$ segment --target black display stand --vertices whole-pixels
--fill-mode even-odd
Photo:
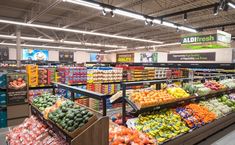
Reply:
[[[102,100],[102,106],[103,112],[103,116],[106,116],[107,110],[106,101],[107,103],[106,99],[111,95],[106,95],[99,93],[83,89],[67,85],[59,83],[54,83],[56,82],[52,83],[53,85],[53,94],[55,94],[55,88],[68,90],[69,91],[71,92],[71,98],[74,102],[75,98],[75,93],[77,93],[85,96],[89,98],[92,98],[98,100]]]

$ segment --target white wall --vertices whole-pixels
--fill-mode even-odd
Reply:
[[[9,48],[9,60],[16,60],[16,49],[14,48]]]
[[[232,48],[225,48],[221,49],[215,49],[199,50],[182,50],[174,51],[170,51],[170,53],[192,53],[207,52],[215,52],[216,54],[216,56],[215,61],[200,61],[200,63],[231,63],[232,61]],[[181,61],[180,62],[187,63],[196,63],[198,62],[192,61]],[[170,62],[178,62],[180,61],[169,61]]]
[[[90,53],[79,51],[75,52],[74,53],[74,61],[78,63],[90,62]]]
[[[48,54],[49,52],[49,59],[48,57],[49,61],[59,61],[59,51],[49,50]]]
[[[111,53],[109,54],[105,54],[104,57],[104,61],[102,62],[116,62],[116,54],[115,53]]]
[[[78,63],[82,63],[90,61],[90,53],[77,51],[77,52],[74,53],[74,61],[76,61]],[[53,50],[49,50],[49,61],[59,61],[59,51]],[[16,49],[14,48],[9,48],[9,60],[16,60]]]
[[[169,53],[163,52],[158,52],[158,63],[166,63],[167,61],[167,54]]]

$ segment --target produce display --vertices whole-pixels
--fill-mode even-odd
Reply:
[[[201,106],[197,104],[190,104],[183,107],[180,107],[176,108],[176,112],[181,116],[190,128],[195,128],[200,127],[205,124],[209,123],[216,119],[217,117],[215,113],[211,112],[205,107]]]
[[[35,98],[43,94],[52,94],[52,91],[54,90],[50,89],[37,89],[35,90],[29,90],[28,93],[28,97],[29,103],[32,103],[34,98]]]
[[[26,119],[22,124],[16,127],[15,127],[11,130],[9,132],[6,136],[6,139],[9,145],[52,145],[68,145],[68,143],[60,137],[54,133],[45,125],[36,118],[37,117],[32,116],[31,117]]]
[[[190,94],[189,94],[184,90],[182,88],[176,87],[170,87],[172,88],[168,88],[167,91],[168,93],[176,98],[186,98],[190,96]]]
[[[14,80],[10,80],[8,84],[8,88],[15,89],[20,89],[26,87],[27,83],[26,85],[26,81],[25,78],[22,78],[20,77]]]
[[[162,110],[158,112],[151,112],[143,114],[140,115],[134,124],[136,124],[135,128],[140,131],[141,131],[154,138],[156,138],[159,143],[161,143],[173,138],[183,133],[185,133],[189,131],[190,130],[185,123],[185,122],[182,121],[180,116],[173,111],[171,110]]]
[[[166,90],[154,90],[148,91],[150,90],[146,90],[141,92],[136,92],[132,93],[130,97],[129,97],[131,101],[135,103],[139,108],[142,108],[154,106],[161,104],[163,104],[169,102],[174,101],[176,98],[169,94],[168,94]]]
[[[150,138],[146,135],[145,134],[140,132],[136,130],[130,129],[123,126],[116,126],[114,127],[110,127],[109,132],[109,145],[157,145],[156,140]]]
[[[218,101],[232,108],[232,110],[234,110],[235,112],[235,101],[234,97],[231,96],[233,95],[227,96],[229,95],[225,95],[221,96],[219,99],[218,97]]]
[[[49,94],[41,94],[43,95],[39,96],[34,99],[32,104],[37,107],[40,111],[44,111],[47,107],[50,107],[55,104],[58,98],[59,97]]]
[[[50,112],[49,115],[49,119],[51,120],[58,125],[69,132],[72,132],[77,129],[82,127],[82,126],[86,124],[93,115],[93,113],[92,112],[87,110],[86,108],[78,106],[74,102],[67,100],[67,101],[63,103],[60,107],[53,112]]]
[[[218,118],[222,117],[227,114],[231,112],[232,110],[231,108],[224,104],[220,102],[217,99],[213,98],[215,99],[211,99],[207,101],[202,101],[198,104],[203,106],[207,108],[208,108],[209,111],[215,113],[217,117]]]
[[[233,79],[226,79],[219,82],[219,83],[224,85],[228,87],[230,89],[234,89],[235,87],[235,80]]]
[[[211,89],[204,86],[204,84],[200,84],[202,83],[198,84],[186,84],[184,87],[185,90],[189,92],[189,93],[193,95],[196,94],[199,96],[203,96],[207,95],[211,93]]]
[[[209,88],[214,91],[218,91],[224,89],[226,89],[226,86],[223,85],[218,82],[214,81],[208,81],[204,83],[204,86],[208,88]]]

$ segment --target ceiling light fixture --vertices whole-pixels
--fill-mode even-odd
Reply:
[[[184,17],[183,15],[184,21],[187,21],[187,13],[184,13]]]
[[[145,20],[145,17],[143,15],[132,13],[134,12],[129,12],[124,10],[116,9],[112,11],[114,12],[114,13],[119,15],[126,16],[132,18],[134,18],[140,20]]]
[[[75,4],[84,6],[96,9],[101,10],[104,8],[102,7],[98,4],[93,3],[91,2],[80,0],[63,0],[63,2],[67,2]]]
[[[224,25],[222,28],[222,31],[226,30],[225,29]]]
[[[105,17],[107,13],[103,8],[102,13]]]
[[[180,32],[179,28],[177,26],[176,31],[177,33]]]
[[[114,48],[127,48],[127,46],[120,46],[116,45],[104,44],[94,43],[90,43],[86,42],[86,43],[74,41],[64,41],[63,39],[61,40],[56,41],[58,40],[56,40],[48,39],[32,37],[27,37],[21,36],[20,38],[23,40],[33,41],[36,42],[40,42],[55,43],[61,43],[65,44],[78,45],[93,46],[101,47]],[[0,33],[0,38],[12,39],[16,39],[16,36],[8,35],[1,35]]]
[[[214,15],[218,15],[219,9],[218,10],[218,5],[215,5],[214,10],[213,8],[213,13]]]
[[[125,51],[129,49],[115,49],[113,50],[106,50],[105,53],[116,52]]]
[[[68,50],[81,51],[90,51],[95,52],[99,52],[101,51],[97,49],[93,49],[79,48],[65,47],[59,46],[61,47],[55,46],[40,45],[33,45],[25,44],[21,44],[22,47],[27,47],[38,48],[55,49],[59,49],[66,50],[64,49]],[[12,43],[0,43],[0,45],[12,46],[16,46],[16,44]]]
[[[109,34],[101,33],[94,32],[81,30],[71,29],[64,28],[51,26],[35,24],[26,23],[22,22],[12,21],[0,19],[0,23],[4,23],[9,24],[18,25],[28,27],[40,28],[45,29],[60,31],[76,33],[83,34],[99,36],[113,38],[127,40],[138,41],[143,42],[156,43],[161,44],[164,42],[149,40],[136,38],[123,36]]]
[[[178,27],[174,24],[169,22],[163,21],[162,25],[174,28],[176,28]]]
[[[229,6],[234,9],[235,9],[235,4],[231,2],[228,2],[228,6]]]
[[[110,11],[111,17],[115,17],[115,13],[114,15],[113,11]]]
[[[99,10],[103,10],[103,14],[106,15],[107,12],[114,13],[110,15],[112,15],[113,18],[115,13],[116,14],[132,18],[144,21],[146,20],[146,17],[150,18],[154,18],[153,17],[147,16],[145,16],[141,14],[126,10],[118,8],[112,7],[114,6],[110,6],[97,2],[92,2],[81,0],[63,0],[64,2],[68,2],[89,7],[94,8]],[[158,24],[163,24],[164,22],[163,23],[163,18],[160,19],[162,20],[158,20],[156,19],[150,22],[149,25],[153,26],[155,23]],[[175,26],[171,24],[168,26],[168,23],[170,22],[165,22],[166,24],[165,26],[176,28],[178,26]],[[107,7],[111,7],[115,9],[112,10]],[[109,9],[111,11],[106,11],[105,9]],[[145,23],[146,25],[146,22]]]

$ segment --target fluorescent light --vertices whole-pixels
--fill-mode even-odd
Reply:
[[[163,21],[156,19],[149,21],[151,19],[145,17],[144,15],[135,13],[130,11],[119,9],[117,8],[113,10],[109,8],[105,7],[103,7],[100,5],[96,3],[92,2],[90,2],[82,0],[62,0],[65,2],[69,2],[75,4],[86,6],[92,8],[98,9],[99,10],[103,10],[103,14],[106,15],[106,12],[112,12],[112,16],[113,18],[115,13],[116,14],[132,18],[149,22],[154,23],[151,25],[156,24],[160,24],[168,27],[177,28],[177,26],[175,24],[168,22]],[[156,43],[154,42],[148,41],[151,43]],[[230,5],[234,6],[231,2]],[[189,29],[185,29],[186,32]],[[140,41],[141,40],[134,40],[136,41]],[[141,41],[143,42],[148,42],[146,41]],[[103,37],[107,37],[109,36],[105,36]],[[126,40],[130,40],[132,39],[128,39]],[[188,14],[184,15],[185,16]],[[97,35],[100,36],[102,35]],[[121,39],[123,38],[118,38]],[[93,35],[95,35],[94,33]]]
[[[162,25],[174,28],[176,28],[178,27],[174,24],[169,22],[163,21]]]
[[[38,48],[42,48],[46,49],[44,48],[51,49],[59,49],[66,50],[64,49],[68,50],[81,51],[89,51],[96,52],[100,52],[100,50],[94,49],[79,48],[65,47],[50,46],[42,45],[33,45],[25,44],[21,44],[22,47],[29,47]],[[17,45],[13,43],[0,43],[0,45],[15,46]]]
[[[100,10],[104,9],[98,4],[96,4],[94,3],[81,0],[63,0],[63,2],[69,2],[75,4],[84,6],[96,9]]]
[[[114,48],[127,48],[127,46],[123,46],[113,45],[106,44],[92,43],[85,43],[73,41],[68,41],[60,40],[58,41],[50,39],[46,39],[33,37],[23,37],[22,35],[21,39],[24,40],[39,42],[57,43],[69,44],[74,45],[78,45],[93,46],[101,47]],[[12,39],[16,39],[16,36],[8,35],[1,35],[0,33],[0,38]]]
[[[122,51],[126,51],[128,49],[115,49],[113,50],[106,50],[105,53],[116,52]]]
[[[144,46],[137,47],[134,49],[139,49],[152,48],[160,47],[169,46],[179,45],[182,43],[177,42],[175,43],[171,43],[158,45]]]
[[[235,9],[235,4],[234,4],[230,2],[229,1],[228,5],[233,8]]]
[[[164,42],[150,40],[142,39],[141,39],[130,37],[116,35],[101,33],[93,32],[81,30],[70,29],[58,27],[49,26],[36,24],[32,24],[20,22],[5,20],[0,19],[0,23],[4,23],[8,24],[19,25],[27,27],[32,27],[46,29],[60,31],[70,32],[75,33],[91,35],[107,37],[112,38],[114,38],[128,40],[144,42],[155,43],[161,44]]]
[[[161,20],[155,19],[154,18],[153,23],[157,24],[161,24]]]
[[[125,16],[136,19],[141,20],[145,20],[145,17],[143,15],[132,13],[134,12],[129,12],[124,10],[116,9],[112,11],[115,12],[113,13],[120,15]]]
[[[181,26],[179,26],[178,29],[187,31],[195,33],[198,31],[192,28]]]

